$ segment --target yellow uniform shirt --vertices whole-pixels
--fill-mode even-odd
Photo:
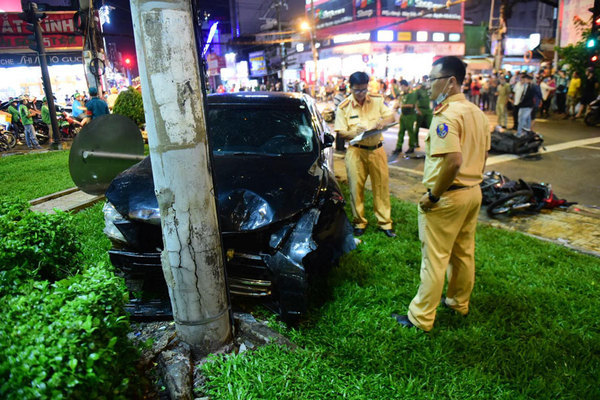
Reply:
[[[426,141],[426,157],[424,169],[423,183],[426,188],[433,189],[441,168],[443,157],[435,157],[454,152],[462,153],[462,164],[452,185],[471,186],[479,184],[482,180],[482,175],[486,157],[486,153],[490,148],[490,142],[489,121],[483,112],[475,105],[467,100],[463,93],[449,96],[441,105],[436,108]]]
[[[567,95],[573,97],[577,96],[581,86],[581,79],[579,78],[574,78],[570,81]]]
[[[386,118],[393,115],[393,111],[384,104],[382,95],[367,94],[364,102],[362,106],[356,101],[353,94],[340,103],[336,112],[335,126],[334,127],[335,131],[352,131],[357,125],[361,125],[368,130],[375,129],[378,121],[382,118]],[[357,143],[364,146],[371,146],[378,145],[382,140],[382,134],[376,134]]]

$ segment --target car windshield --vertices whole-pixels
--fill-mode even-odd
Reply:
[[[309,117],[305,109],[287,109],[259,108],[233,107],[229,104],[227,108],[221,107],[211,108],[208,113],[208,123],[213,151],[216,155],[223,154],[256,154],[277,156],[288,154],[300,154],[312,152],[316,145],[312,127]]]

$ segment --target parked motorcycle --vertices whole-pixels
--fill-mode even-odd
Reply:
[[[82,123],[75,119],[68,113],[64,111],[57,115],[59,129],[63,138],[74,138],[78,134],[82,127]]]
[[[588,107],[588,110],[584,118],[584,122],[589,126],[594,126],[600,123],[600,95],[595,100],[590,103]]]
[[[572,202],[568,202],[564,199],[559,199],[554,193],[551,185],[544,183],[527,183],[521,179],[514,181],[495,171],[490,171],[485,174],[481,187],[483,199],[483,204],[487,206],[487,215],[492,218],[502,215],[509,215],[518,212],[528,211],[529,212],[538,212],[544,209],[552,209],[558,207],[567,207],[576,203]]]

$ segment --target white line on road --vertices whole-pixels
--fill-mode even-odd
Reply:
[[[589,149],[600,150],[600,147],[592,146],[580,146],[580,147]]]
[[[547,146],[545,151],[541,154],[559,151],[593,144],[600,143],[600,137],[584,139],[561,143],[553,145]],[[504,154],[504,155],[493,156],[488,159],[486,166],[494,165],[500,163],[531,156],[531,154],[521,155]]]

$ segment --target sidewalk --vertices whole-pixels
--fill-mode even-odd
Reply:
[[[508,230],[517,231],[570,248],[588,254],[600,257],[600,209],[575,205],[565,210],[543,210],[540,214],[508,217],[500,219],[490,219],[483,207],[479,217],[481,223]],[[416,203],[425,191],[421,183],[422,173],[408,169],[390,165],[390,191],[392,195],[401,200]],[[343,154],[334,154],[334,171],[338,181],[347,183],[347,179]],[[367,180],[367,188],[370,189],[370,180]]]

